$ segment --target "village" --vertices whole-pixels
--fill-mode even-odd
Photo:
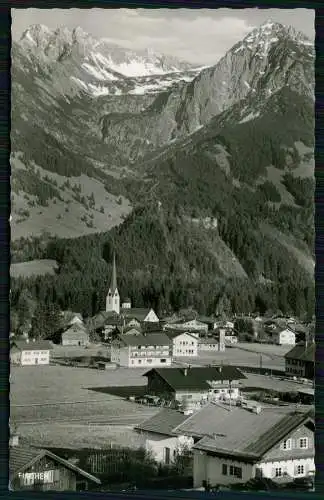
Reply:
[[[106,300],[106,309],[85,322],[80,314],[69,311],[63,314],[63,326],[54,339],[41,340],[11,336],[10,343],[11,374],[10,461],[10,480],[13,489],[69,490],[100,489],[109,490],[121,485],[126,489],[152,487],[167,489],[274,489],[283,488],[312,490],[315,471],[314,458],[314,376],[315,346],[312,325],[302,324],[295,318],[254,316],[250,315],[231,318],[181,317],[176,314],[170,317],[159,318],[153,309],[134,308],[128,298],[120,304],[116,264],[114,255],[111,280]],[[135,466],[134,478],[120,465],[121,461]],[[140,453],[144,454],[140,461],[146,464],[146,472],[137,470]],[[99,342],[91,341],[94,331]],[[147,483],[147,476],[156,476]]]

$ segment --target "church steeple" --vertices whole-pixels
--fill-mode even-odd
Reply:
[[[106,312],[115,312],[119,315],[120,309],[120,298],[117,286],[117,280],[116,263],[115,254],[114,252],[113,259],[112,272],[110,285],[107,296],[106,301]]]
[[[115,252],[113,255],[113,263],[111,281],[110,288],[112,292],[116,292],[115,291],[117,288],[117,280],[116,265]]]

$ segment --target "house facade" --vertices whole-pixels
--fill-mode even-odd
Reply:
[[[285,356],[285,370],[288,376],[294,376],[302,378],[307,378],[313,381],[315,373],[314,367],[315,363],[315,351],[316,347],[314,342],[312,342],[307,344],[303,343],[298,344],[289,351]]]
[[[73,323],[69,329],[62,333],[62,346],[80,346],[84,347],[90,343],[89,335],[83,323]]]
[[[314,457],[315,453],[314,444],[314,422],[311,418],[307,423],[302,423],[307,417],[286,414],[281,416],[273,427],[268,428],[268,443],[265,439],[268,423],[265,419],[264,429],[261,422],[260,428],[256,423],[255,429],[248,431],[245,437],[245,444],[250,440],[250,444],[239,446],[230,443],[232,438],[216,439],[204,438],[193,446],[193,465],[194,487],[200,487],[204,481],[212,485],[228,485],[238,483],[244,483],[254,478],[262,477],[277,481],[314,475],[315,471]],[[245,423],[245,418],[241,423],[241,431],[243,436],[245,424],[249,428],[251,424]]]
[[[124,335],[118,335],[116,339],[111,342],[111,362],[124,367],[140,367],[167,366],[171,365],[171,360],[172,348],[170,339],[165,334],[149,334],[145,335],[139,334],[133,335],[128,334]]]
[[[166,330],[165,333],[170,339],[172,343],[172,357],[198,357],[198,339],[197,337],[186,332],[181,332]]]
[[[296,341],[296,334],[291,329],[287,328],[286,329],[280,330],[274,333],[273,335],[273,339],[276,344],[281,345],[295,345]]]
[[[198,351],[219,351],[219,343],[217,339],[204,338],[200,338],[198,342]]]
[[[42,450],[24,446],[25,447],[17,446],[12,447],[9,451],[9,471],[10,489],[14,491],[20,491],[24,490],[35,491],[85,491],[91,488],[92,485],[98,487],[101,483],[99,479],[90,474],[64,459],[47,450]]]
[[[24,366],[33,365],[48,365],[50,362],[50,353],[52,349],[51,343],[47,341],[39,341],[26,339],[25,341],[19,340],[15,340],[11,342],[10,353],[10,360],[12,364]]]

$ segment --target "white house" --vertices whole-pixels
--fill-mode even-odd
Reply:
[[[192,319],[194,320],[184,321],[180,321],[176,323],[172,322],[164,324],[164,329],[167,329],[178,330],[190,332],[192,331],[199,332],[202,334],[206,334],[208,330],[208,325],[196,319]]]
[[[171,357],[172,347],[170,339],[163,333],[156,333],[152,334],[138,334],[134,335],[128,334],[122,335],[118,335],[116,339],[111,342],[111,362],[124,367],[146,367],[167,366],[171,365]]]
[[[198,338],[195,336],[187,332],[182,332],[169,330],[165,330],[165,333],[172,342],[172,357],[198,357]]]
[[[272,335],[272,337],[275,343],[279,345],[295,345],[296,343],[296,333],[289,328],[285,328],[287,329],[280,329]]]
[[[200,338],[198,341],[198,351],[219,351],[219,343],[217,339],[207,338]]]
[[[256,477],[265,477],[276,481],[284,479],[313,475],[315,471],[314,456],[314,421],[307,413],[295,412],[278,408],[263,408],[259,414],[247,409],[234,407],[230,411],[222,410],[213,413],[213,418],[208,436],[204,437],[193,446],[193,468],[194,488],[201,487],[203,483],[208,483],[212,486],[239,483],[244,483]]]
[[[50,352],[52,349],[52,345],[47,341],[40,341],[25,339],[27,340],[15,340],[11,342],[10,353],[10,359],[11,363],[20,365],[24,366],[29,365],[48,365],[50,362]]]

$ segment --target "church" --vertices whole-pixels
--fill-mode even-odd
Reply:
[[[144,323],[155,323],[158,328],[159,319],[155,312],[152,308],[133,308],[130,299],[125,299],[120,308],[120,297],[117,284],[116,257],[114,253],[113,257],[111,281],[110,284],[106,299],[106,314],[108,320],[108,316],[114,316],[122,327],[140,327]]]

